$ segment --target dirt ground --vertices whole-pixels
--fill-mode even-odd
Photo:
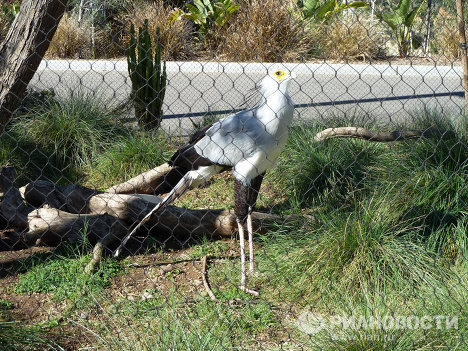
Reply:
[[[189,254],[190,248],[181,248],[174,250],[169,243],[169,249],[162,252],[142,254],[127,257],[127,272],[116,276],[104,293],[105,299],[109,304],[123,299],[131,301],[145,300],[152,297],[150,292],[155,289],[166,294],[175,289],[187,301],[207,294],[202,281],[202,262]],[[38,247],[29,249],[13,251],[0,251],[0,299],[9,302],[11,306],[6,313],[0,315],[1,319],[11,321],[21,321],[28,325],[35,324],[42,324],[54,321],[59,325],[52,329],[61,345],[67,350],[75,350],[90,342],[81,328],[73,324],[67,322],[67,317],[63,315],[70,306],[68,301],[57,301],[51,293],[40,293],[18,294],[10,289],[18,280],[18,273],[21,269],[18,262],[34,253],[43,252],[48,252],[54,249],[49,247]],[[223,243],[228,248],[225,252],[227,258],[237,258],[237,244],[235,240],[224,239]],[[79,317],[90,320],[94,319],[99,320],[99,311],[90,306],[89,310],[83,311]]]

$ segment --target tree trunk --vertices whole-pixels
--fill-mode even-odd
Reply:
[[[468,53],[468,49],[466,39],[466,35],[464,17],[464,12],[462,0],[457,0],[457,8],[459,35],[459,42],[461,53],[461,58],[463,70],[463,77],[465,93],[465,114],[468,110]]]
[[[4,40],[0,45],[0,134],[2,134],[29,82],[35,73],[47,49],[65,9],[68,0],[24,0],[17,16],[10,28]]]
[[[431,30],[431,18],[432,4],[432,0],[428,0],[427,4],[426,21],[426,28],[424,42],[424,54],[427,55],[429,54],[429,42]]]

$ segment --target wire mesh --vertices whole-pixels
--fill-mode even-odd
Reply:
[[[73,0],[68,3],[42,61],[30,81],[20,77],[27,86],[0,136],[0,349],[107,350],[346,350],[463,350],[467,339],[468,126],[455,1],[372,0],[368,1],[217,0],[189,1]],[[138,60],[155,55],[156,27],[160,28],[161,53],[167,75],[166,85],[155,92],[153,71],[146,66],[135,74],[146,83],[137,87],[130,69],[131,25],[136,26]],[[0,2],[0,62],[14,30],[33,2],[16,0]],[[138,118],[138,108],[148,111],[161,98],[163,118],[160,128],[151,128]],[[153,49],[141,53],[138,28],[144,29],[146,18]],[[7,86],[8,67],[2,67],[0,97]],[[163,198],[164,207],[148,216]]]

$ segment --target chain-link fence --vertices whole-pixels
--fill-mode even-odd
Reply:
[[[368,1],[244,0],[144,1],[69,0],[57,17],[56,27],[39,66],[27,80],[10,60],[16,34],[31,25],[19,18],[32,18],[56,0],[41,0],[41,10],[31,11],[34,0],[0,2],[0,82],[0,120],[3,124],[0,139],[0,350],[244,350],[465,350],[467,341],[468,125],[465,109],[462,27],[468,16],[457,11],[456,0],[376,0]],[[14,71],[27,88],[14,105],[4,94],[7,89],[15,90]],[[16,55],[14,62],[21,63],[25,55]]]

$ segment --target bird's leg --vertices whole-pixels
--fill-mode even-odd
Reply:
[[[247,205],[249,190],[249,186],[243,184],[239,181],[235,179],[235,206],[234,211],[235,211],[239,234],[240,249],[241,263],[241,282],[240,289],[245,292],[253,295],[258,297],[258,292],[248,289],[247,286],[245,248],[245,239],[244,226],[248,213],[248,205]]]
[[[253,234],[252,213],[257,200],[260,188],[263,180],[264,173],[259,175],[253,179],[250,186],[248,190],[247,201],[248,208],[247,213],[247,226],[249,245],[249,274],[253,274],[255,269],[254,260]]]
[[[254,257],[253,238],[253,232],[252,217],[251,213],[253,208],[249,207],[249,211],[247,217],[247,226],[249,245],[249,274],[253,274],[254,272]]]
[[[238,228],[239,236],[240,248],[241,270],[241,289],[245,291],[247,289],[246,286],[246,268],[245,261],[246,263],[245,252],[245,246],[244,229],[243,224],[241,220],[237,219]]]
[[[246,285],[247,281],[246,274],[246,269],[245,248],[245,244],[244,229],[243,224],[241,220],[237,219],[238,228],[239,232],[240,250],[241,260],[241,282],[240,289],[245,292],[258,297],[259,293],[257,291],[250,289],[248,289]]]

